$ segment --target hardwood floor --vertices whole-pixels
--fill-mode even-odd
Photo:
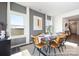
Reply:
[[[79,46],[79,35],[73,34],[69,37],[68,41],[74,43],[78,44]]]

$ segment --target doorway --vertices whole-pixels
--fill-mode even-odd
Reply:
[[[66,23],[68,23],[70,28],[70,31],[71,35],[68,41],[73,43],[77,43],[79,46],[79,15],[74,15],[76,16],[72,16],[64,18],[63,24],[64,23],[63,25]],[[63,28],[64,28],[65,27],[63,27]]]
[[[72,35],[73,34],[77,35],[77,21],[69,20],[70,31]]]

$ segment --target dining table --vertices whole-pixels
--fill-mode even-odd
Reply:
[[[45,41],[49,41],[54,40],[57,36],[57,34],[41,34],[38,36],[39,44],[44,38]]]
[[[43,33],[39,35],[38,36],[39,43],[43,41],[44,45],[45,44],[43,48],[44,48],[45,53],[47,53],[50,49],[50,42],[54,40],[55,40],[55,38],[59,35],[55,34],[45,34]]]
[[[57,36],[62,35],[58,33],[53,33],[53,34],[44,34],[44,33],[41,34],[40,35],[38,35],[38,40],[39,40],[39,43],[42,42],[43,39],[45,41],[44,51],[41,50],[37,48],[38,51],[45,56],[49,55],[47,53],[50,50],[50,45],[49,42],[55,40]],[[44,52],[45,51],[45,52]]]

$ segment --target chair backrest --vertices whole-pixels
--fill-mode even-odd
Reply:
[[[55,41],[58,45],[59,44],[62,43],[63,39],[64,38],[62,38],[59,36],[58,36]]]
[[[60,34],[65,34],[65,32],[61,32]]]
[[[47,34],[48,34],[48,32],[44,33]]]
[[[37,35],[37,36],[43,33],[39,32]]]
[[[35,44],[39,44],[38,36],[33,36],[33,43]]]
[[[59,35],[59,37],[64,39],[66,36],[66,34],[61,34],[63,35]]]

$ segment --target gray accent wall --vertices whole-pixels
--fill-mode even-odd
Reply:
[[[51,20],[51,16],[47,16],[47,20]]]
[[[11,46],[13,46],[26,43],[26,37],[24,37],[22,38],[12,39],[11,42]]]
[[[45,14],[43,14],[34,10],[30,9],[30,31],[31,33],[29,34],[34,33],[35,35],[38,34],[40,32],[44,33],[45,31]],[[43,21],[42,19],[43,23],[43,27],[42,28],[44,29],[40,30],[33,30],[33,20],[34,22],[33,18],[34,14],[36,16],[42,17]]]
[[[3,24],[7,25],[7,2],[0,2],[0,22],[5,23]]]
[[[26,7],[23,6],[13,2],[10,2],[10,9],[14,11],[26,14]]]
[[[30,36],[32,32],[34,35],[36,35],[40,32],[44,33],[45,31],[45,14],[43,14],[32,9],[30,9],[30,18],[29,16],[30,20]],[[42,17],[43,21],[42,19],[43,23],[43,27],[42,28],[44,29],[40,30],[33,30],[33,20],[34,22],[33,18],[34,14],[36,16]],[[31,41],[31,36],[30,39]]]
[[[10,2],[10,10],[21,13],[26,14],[26,7],[25,7],[14,2]],[[26,43],[26,37],[21,38],[11,39],[11,46],[14,46],[24,44]]]

